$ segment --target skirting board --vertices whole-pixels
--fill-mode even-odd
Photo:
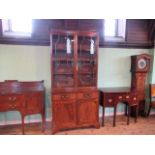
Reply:
[[[16,125],[21,124],[21,120],[17,120],[19,121],[2,121],[0,122],[0,126],[9,125]],[[32,119],[30,120],[25,120],[25,124],[34,123],[38,123],[42,121],[41,119]],[[46,118],[46,122],[50,122],[52,119],[53,118]],[[118,112],[117,115],[124,115],[124,112]],[[155,111],[152,111],[151,113],[150,111],[150,115],[155,115]],[[109,113],[108,115],[106,114],[105,116],[113,116],[113,113]],[[99,114],[100,119],[102,116],[102,114]]]

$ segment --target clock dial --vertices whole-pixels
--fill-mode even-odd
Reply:
[[[138,62],[138,68],[140,69],[144,69],[145,68],[147,64],[145,59],[141,58],[143,59],[139,59]]]

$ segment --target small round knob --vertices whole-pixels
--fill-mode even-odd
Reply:
[[[136,97],[134,97],[133,99],[135,102],[136,98]]]
[[[16,99],[16,97],[12,97],[14,98],[11,100],[15,101]]]
[[[62,95],[61,97],[62,99],[66,99],[67,97],[67,95]]]
[[[122,96],[119,96],[119,99],[122,99]]]
[[[130,96],[126,96],[127,100],[129,97]]]
[[[112,101],[112,99],[108,99],[108,102],[111,103]]]
[[[86,97],[87,98],[91,97],[90,96],[90,94],[87,93],[83,95]]]

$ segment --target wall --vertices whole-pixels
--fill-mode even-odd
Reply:
[[[35,46],[13,45],[0,45],[0,81],[15,79],[22,81],[23,80],[27,81],[30,80],[44,80],[47,94],[46,95],[46,118],[49,119],[51,115],[50,110],[50,87],[51,83],[50,78],[50,46]],[[131,82],[130,65],[131,65],[130,56],[139,54],[144,53],[148,53],[151,51],[146,49],[141,49],[107,48],[99,48],[99,60],[98,83],[98,87],[107,87],[126,86],[130,86]],[[9,112],[5,113],[0,113],[0,124],[12,123],[13,121],[20,122],[20,117],[19,113],[15,112]],[[27,116],[26,121],[28,122],[33,121],[36,119],[40,119],[40,116]],[[118,113],[124,112],[124,108],[121,104],[118,107]],[[106,108],[106,115],[110,115],[113,110],[109,108]],[[155,77],[152,78],[155,79]],[[101,107],[100,110],[101,112]]]

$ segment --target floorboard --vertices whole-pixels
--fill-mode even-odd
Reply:
[[[155,115],[153,115],[146,118],[142,117],[138,117],[138,121],[139,122],[135,123],[133,118],[132,117],[130,121],[130,125],[129,125],[126,124],[127,120],[127,117],[125,116],[117,116],[116,121],[116,127],[113,127],[112,124],[112,117],[106,117],[105,120],[105,126],[98,129],[92,128],[86,128],[61,131],[62,132],[57,132],[56,135],[154,135],[155,133]],[[41,123],[26,124],[25,127],[25,135],[50,135],[51,133],[51,124],[50,122],[46,122],[46,128],[44,134],[41,130]],[[21,135],[21,125],[7,125],[5,126],[0,126],[0,135]]]

